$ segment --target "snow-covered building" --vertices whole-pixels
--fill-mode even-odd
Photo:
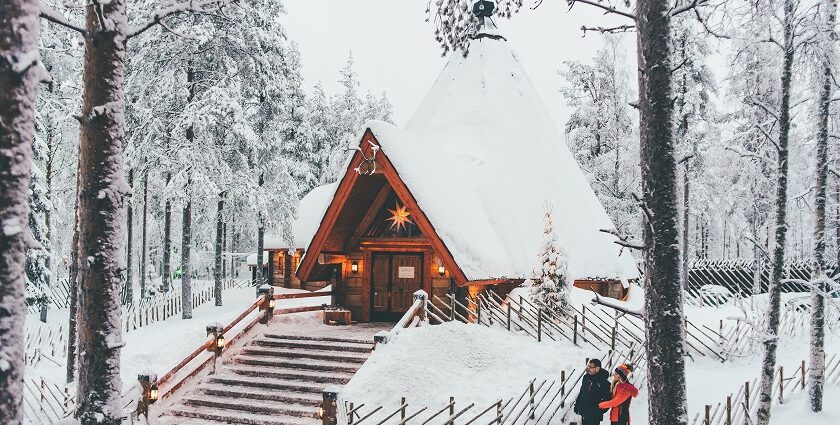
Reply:
[[[331,282],[340,302],[352,310],[353,320],[370,321],[401,315],[412,304],[412,293],[421,288],[438,296],[455,287],[469,288],[472,293],[489,284],[508,288],[532,276],[543,227],[543,215],[550,208],[555,222],[558,239],[568,255],[568,279],[578,286],[588,287],[609,296],[623,297],[628,281],[639,277],[631,254],[614,243],[614,236],[600,231],[614,226],[544,108],[523,68],[504,37],[489,23],[471,40],[468,55],[457,52],[450,57],[444,69],[404,129],[377,120],[368,122],[339,182],[314,189],[302,201],[294,231],[295,245],[306,250],[302,257],[274,247],[270,267],[284,270],[280,284],[297,286],[302,282]],[[287,271],[296,270],[296,280]]]

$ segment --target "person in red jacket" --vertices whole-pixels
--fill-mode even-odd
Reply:
[[[622,364],[615,369],[613,377],[612,390],[612,399],[599,403],[599,408],[604,409],[611,408],[610,415],[611,425],[629,425],[630,421],[629,406],[632,398],[638,396],[638,389],[628,381],[628,376],[633,370],[632,365]]]

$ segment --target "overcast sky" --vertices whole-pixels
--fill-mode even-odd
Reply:
[[[303,74],[308,88],[320,80],[330,94],[338,89],[338,71],[343,66],[349,51],[353,52],[356,72],[363,88],[377,92],[386,91],[393,105],[396,124],[402,126],[410,117],[437,77],[445,63],[439,46],[433,37],[433,24],[425,21],[425,10],[428,0],[285,0],[288,15],[284,18],[289,36],[298,43],[302,54]],[[570,12],[564,0],[545,0],[537,10],[525,9],[510,20],[496,18],[496,23],[521,61],[548,110],[561,128],[569,113],[558,90],[565,84],[557,72],[567,60],[590,61],[595,51],[603,46],[603,38],[591,33],[583,38],[580,28],[583,24],[605,26],[627,23],[623,19],[606,16],[580,3]],[[635,33],[623,36],[628,66],[635,64]]]

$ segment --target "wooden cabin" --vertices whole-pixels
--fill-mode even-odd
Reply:
[[[419,289],[440,296],[452,291],[469,296],[490,285],[504,294],[531,276],[542,236],[544,211],[551,210],[558,240],[568,255],[570,279],[577,285],[616,298],[624,297],[628,280],[639,277],[633,258],[602,230],[614,227],[546,112],[506,39],[493,28],[484,28],[470,43],[469,54],[453,53],[441,74],[405,128],[371,120],[348,156],[344,173],[337,182],[313,189],[301,202],[294,230],[295,246],[291,254],[277,247],[271,253],[272,281],[283,286],[316,288],[331,284],[338,302],[351,310],[354,321],[395,320],[412,304],[412,294]]]

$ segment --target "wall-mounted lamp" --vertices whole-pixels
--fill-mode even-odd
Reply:
[[[442,264],[438,266],[438,272],[439,276],[444,276],[446,271],[445,267]]]
[[[358,261],[353,261],[351,265],[351,271],[354,273],[358,273],[359,269],[359,265]]]

